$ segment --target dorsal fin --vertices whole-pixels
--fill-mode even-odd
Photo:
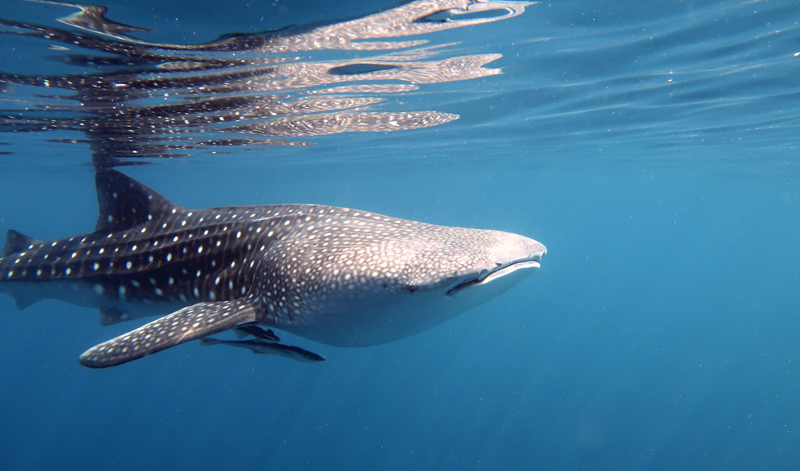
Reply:
[[[7,233],[6,244],[1,255],[4,257],[10,254],[25,251],[32,245],[36,245],[41,244],[41,241],[25,235],[15,230],[8,230]]]
[[[148,214],[155,218],[159,214],[170,211],[174,208],[182,208],[169,201],[158,193],[116,170],[105,169],[97,172],[95,178],[99,210],[99,215],[95,231],[102,231],[127,230],[148,220]]]

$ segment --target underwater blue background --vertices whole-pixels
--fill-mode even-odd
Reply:
[[[18,312],[9,296],[0,296],[0,465],[4,469],[301,469],[788,470],[800,467],[800,279],[800,159],[800,4],[789,1],[543,2],[508,20],[434,34],[425,39],[471,54],[503,54],[491,67],[503,68],[503,75],[427,86],[386,106],[460,114],[460,120],[431,128],[392,133],[349,133],[314,138],[312,147],[275,147],[262,152],[201,153],[121,170],[187,208],[239,204],[314,203],[350,207],[436,224],[504,230],[536,238],[548,247],[539,271],[508,293],[421,335],[381,346],[357,349],[330,347],[281,333],[282,340],[323,355],[326,363],[304,364],[236,349],[199,348],[196,341],[120,367],[91,371],[76,362],[83,350],[133,328],[129,323],[100,328],[95,311],[47,299]],[[97,216],[93,172],[87,146],[46,140],[82,136],[66,132],[4,134],[0,158],[0,230],[12,229],[46,240],[92,231]],[[155,30],[149,40],[197,43],[225,34],[362,16],[395,3],[343,2],[129,2],[108,2],[110,18]],[[23,37],[0,37],[1,70],[32,74],[53,72],[46,48]],[[0,16],[49,24],[72,9],[7,0]]]

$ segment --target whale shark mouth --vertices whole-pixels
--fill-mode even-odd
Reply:
[[[488,283],[494,280],[512,273],[521,269],[538,269],[540,266],[540,255],[532,258],[519,260],[503,265],[499,265],[492,270],[483,270],[474,278],[465,281],[448,290],[447,296],[453,296],[466,289]]]

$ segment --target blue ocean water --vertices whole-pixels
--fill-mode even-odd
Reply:
[[[0,152],[0,230],[15,229],[43,240],[90,232],[97,217],[93,166],[112,165],[187,208],[240,204],[315,203],[356,208],[436,224],[504,230],[534,237],[549,248],[538,272],[506,294],[421,335],[376,347],[347,349],[326,346],[282,333],[282,340],[320,353],[328,361],[312,365],[231,349],[200,348],[195,341],[113,369],[89,370],[76,362],[83,350],[132,329],[131,323],[99,327],[96,311],[46,299],[18,312],[9,296],[1,295],[0,461],[3,469],[362,469],[721,470],[796,469],[800,464],[798,372],[800,224],[798,143],[800,114],[800,3],[788,1],[567,1],[532,4],[476,3],[471,14],[439,13],[425,22],[380,24],[374,15],[404,8],[460,2],[201,2],[106,1],[108,21],[58,22],[77,8],[13,0],[0,5]],[[215,97],[251,97],[261,94],[279,97],[273,109],[297,120],[250,115],[238,125],[268,123],[271,129],[201,123],[206,114],[177,105]],[[277,50],[222,50],[190,50],[166,46],[214,44],[219,37],[271,38],[279,28],[290,39]],[[202,71],[202,60],[233,60],[265,61],[266,77],[225,75],[227,70],[257,70],[253,62]],[[309,101],[328,87],[401,85],[390,90],[350,89],[340,95],[360,102]],[[406,42],[381,49],[349,45],[360,43]],[[387,128],[398,115],[425,112],[425,127],[414,114]],[[493,20],[443,27],[466,18]],[[137,94],[113,94],[141,82]],[[69,33],[97,41],[76,45]],[[192,78],[169,87],[158,80]],[[344,115],[364,128],[341,125]],[[131,122],[122,111],[140,109]],[[483,4],[512,10],[481,11]],[[131,31],[119,23],[153,31]]]

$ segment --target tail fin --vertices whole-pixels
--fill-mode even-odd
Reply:
[[[25,235],[15,230],[8,230],[7,235],[5,248],[3,249],[2,256],[4,257],[10,254],[24,251],[28,249],[33,245],[41,244],[41,241]]]

